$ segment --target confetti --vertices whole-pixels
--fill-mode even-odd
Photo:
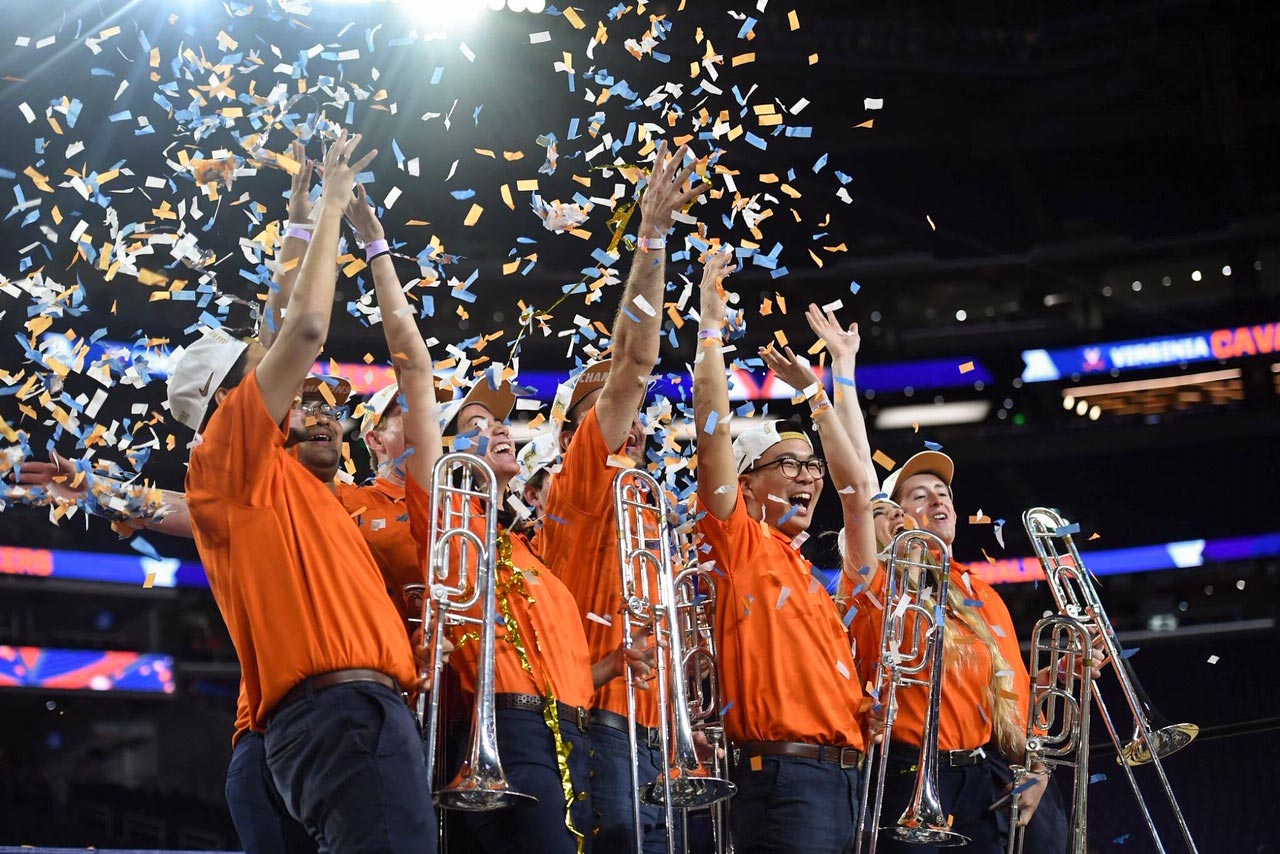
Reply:
[[[975,370],[975,366],[973,361],[968,361],[959,365],[959,373],[964,374],[969,373]]]
[[[880,466],[887,471],[891,471],[896,467],[896,462],[890,457],[879,450],[873,453],[872,458],[873,462]]]

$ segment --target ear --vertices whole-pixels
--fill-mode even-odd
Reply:
[[[574,432],[573,428],[569,428],[567,424],[562,426],[561,430],[558,437],[558,442],[559,448],[562,454],[567,452],[570,443]]]
[[[755,500],[751,479],[745,474],[738,475],[738,483],[745,497],[749,497]]]
[[[230,389],[220,387],[215,390],[213,398],[218,405],[221,405],[230,392]]]
[[[522,492],[522,499],[526,506],[536,509],[540,511],[538,491],[531,485],[526,483],[523,487]]]
[[[366,436],[364,440],[369,450],[381,461],[386,448],[381,436],[377,430],[371,430]]]

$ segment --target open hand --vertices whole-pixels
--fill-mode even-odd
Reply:
[[[642,218],[639,234],[641,238],[665,237],[674,225],[674,213],[682,210],[710,187],[708,183],[702,182],[687,188],[685,186],[697,165],[696,160],[684,167],[680,167],[688,151],[687,146],[681,146],[673,156],[668,157],[667,144],[664,139],[658,146],[652,171],[639,201]]]
[[[77,479],[78,473],[71,461],[61,457],[55,453],[51,453],[49,462],[43,462],[28,460],[15,467],[8,480],[17,486],[18,494],[29,493],[31,489],[43,488],[53,499],[64,502],[78,502],[86,496],[88,488],[88,476],[81,476]]]
[[[369,200],[364,186],[357,183],[352,201],[348,204],[344,213],[349,222],[366,245],[375,240],[383,239],[385,235],[383,228]]]
[[[787,346],[781,353],[771,345],[766,348],[760,348],[759,353],[766,365],[772,370],[785,382],[798,392],[802,391],[819,381],[816,375],[808,364],[795,355],[791,348]]]
[[[290,155],[299,165],[298,172],[292,176],[288,205],[288,221],[294,225],[302,225],[310,222],[312,210],[310,195],[310,180],[316,164],[306,154],[305,145],[298,139],[291,146]]]
[[[321,203],[335,208],[340,211],[344,211],[353,199],[355,178],[371,162],[377,153],[376,149],[370,151],[358,160],[352,161],[352,157],[362,138],[359,134],[349,138],[345,129],[329,148],[325,155],[322,171],[322,188]]]
[[[825,342],[827,350],[833,359],[845,356],[855,357],[860,347],[860,339],[857,323],[851,323],[847,331],[840,325],[832,311],[824,311],[811,302],[806,311],[806,318],[812,331]]]
[[[718,320],[723,319],[725,300],[721,292],[720,283],[737,268],[732,247],[725,245],[709,251],[703,257],[704,266],[702,278],[700,282],[701,306],[701,315],[705,318]]]

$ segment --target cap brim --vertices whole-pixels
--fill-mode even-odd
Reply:
[[[606,359],[588,366],[583,371],[574,387],[566,412],[572,411],[575,406],[591,392],[604,387],[607,382],[612,365],[612,359]]]
[[[492,388],[486,376],[477,381],[460,401],[456,401],[452,404],[453,410],[442,431],[445,437],[454,436],[457,431],[457,417],[466,407],[475,404],[484,405],[498,422],[505,421],[515,406],[515,396],[511,389],[510,383],[504,380],[497,389]]]
[[[334,376],[309,375],[304,382],[302,396],[312,395],[323,397],[320,386],[327,385],[336,405],[341,406],[345,405],[351,394],[352,386],[346,378]]]
[[[948,455],[935,451],[923,451],[912,456],[897,473],[893,485],[893,494],[889,497],[896,502],[897,496],[907,479],[918,474],[931,473],[937,476],[950,488],[954,475],[954,462]]]

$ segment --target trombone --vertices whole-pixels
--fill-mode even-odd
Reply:
[[[1087,854],[1087,791],[1089,783],[1089,732],[1093,653],[1089,630],[1079,621],[1066,615],[1052,615],[1038,621],[1032,631],[1030,657],[1031,689],[1024,763],[1012,767],[1014,785],[1010,805],[1010,832],[1006,854],[1022,854],[1025,828],[1019,826],[1018,795],[1036,764],[1069,766],[1074,769],[1068,853]],[[1050,683],[1041,686],[1037,677],[1044,667],[1050,675]]]
[[[907,843],[948,847],[968,844],[969,838],[951,830],[938,793],[938,732],[944,657],[945,617],[943,612],[949,587],[950,555],[944,540],[922,528],[898,532],[889,548],[883,620],[875,695],[884,710],[883,738],[870,825],[870,854],[876,853],[880,829],[889,830],[894,838]],[[914,686],[927,687],[930,699],[924,717],[917,774],[911,800],[895,824],[880,828],[887,769],[887,753],[897,712],[897,690]],[[856,836],[857,851],[861,850],[863,835],[867,827],[867,799],[864,794]],[[864,767],[863,792],[869,792],[871,760],[876,745],[870,743]],[[941,556],[936,564],[929,560],[930,550]],[[915,618],[909,634],[906,620],[909,613]]]
[[[424,639],[431,647],[430,667],[432,678],[429,707],[424,691],[417,697],[417,713],[425,731],[427,768],[434,773],[439,733],[441,682],[445,664],[444,639],[449,626],[474,625],[478,630],[476,693],[467,755],[454,779],[434,794],[437,802],[442,808],[469,811],[486,811],[508,807],[524,802],[537,802],[535,797],[511,790],[498,755],[494,703],[496,596],[497,480],[488,463],[474,455],[456,452],[443,455],[433,467],[431,489],[431,516],[427,584],[404,586],[409,599],[421,598]],[[479,618],[468,614],[479,603],[482,609]],[[482,502],[483,518],[476,512],[475,501]],[[477,522],[483,522],[483,537],[476,532]]]
[[[700,683],[703,666],[716,664],[701,640],[686,653],[686,644],[711,624],[704,616],[697,616],[699,583],[710,587],[709,578],[696,565],[676,576],[671,567],[671,547],[675,544],[669,523],[667,502],[658,480],[643,470],[625,469],[614,478],[614,508],[617,521],[623,604],[622,613],[624,638],[631,639],[636,628],[647,627],[655,645],[657,696],[662,757],[661,777],[641,783],[636,735],[636,687],[629,667],[625,675],[629,727],[628,736],[633,792],[632,804],[637,854],[644,849],[639,802],[662,806],[665,810],[668,852],[674,852],[674,811],[707,807],[729,798],[737,788],[731,781],[714,775],[697,757],[693,739],[694,719],[705,725],[718,710],[714,699],[703,694]],[[696,713],[690,704],[690,666],[699,685],[694,698]],[[677,589],[684,591],[677,600]]]
[[[1133,718],[1134,730],[1129,742],[1123,743],[1103,700],[1097,683],[1091,683],[1092,695],[1110,737],[1117,750],[1117,760],[1124,771],[1157,850],[1163,853],[1165,849],[1131,767],[1150,762],[1155,768],[1187,849],[1194,854],[1198,851],[1160,760],[1185,746],[1200,732],[1198,726],[1189,723],[1169,724],[1155,712],[1129,664],[1122,657],[1118,638],[1071,536],[1067,521],[1053,509],[1037,507],[1024,512],[1023,522],[1046,577],[1047,582],[1060,614],[1074,618],[1102,640]]]

